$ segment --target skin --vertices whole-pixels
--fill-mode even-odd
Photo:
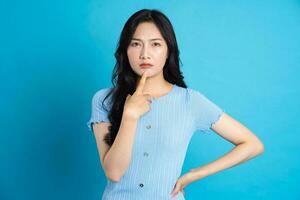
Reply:
[[[132,40],[138,44],[129,45],[127,52],[131,67],[139,77],[136,91],[132,96],[128,95],[125,105],[126,109],[123,115],[119,133],[112,147],[109,148],[103,141],[103,133],[108,132],[108,127],[111,123],[103,123],[95,124],[94,128],[102,164],[106,172],[107,176],[118,182],[126,170],[129,164],[131,157],[131,151],[136,125],[139,117],[150,109],[149,102],[150,96],[157,97],[169,92],[173,85],[169,83],[163,78],[162,70],[167,57],[168,51],[167,46],[155,24],[148,23],[143,23],[138,26],[133,38],[141,39],[140,41]],[[235,119],[227,113],[223,113],[219,120],[212,125],[211,129],[217,134],[224,139],[235,145],[235,147],[221,157],[205,165],[195,168],[178,178],[170,195],[173,197],[180,192],[184,193],[184,188],[188,185],[205,177],[240,164],[264,152],[264,145],[255,134],[240,122]],[[144,62],[150,63],[154,65],[151,69],[142,69],[138,66]],[[161,38],[162,40],[158,40],[152,41],[153,38]],[[158,42],[162,45],[153,44]]]
[[[150,95],[145,93],[144,90],[144,88],[147,78],[148,71],[144,71],[142,76],[138,83],[136,90],[133,94],[132,97],[129,93],[127,96],[124,106],[124,112],[126,115],[127,116],[136,120],[140,120],[138,119],[147,112],[151,111],[150,110],[151,97]]]
[[[163,76],[163,68],[165,64],[168,54],[168,49],[167,44],[156,25],[150,22],[145,22],[138,25],[131,41],[129,45],[127,50],[127,54],[130,65],[132,69],[137,75],[139,80],[144,72],[148,70],[147,80],[144,86],[144,93],[150,94],[153,98],[157,98],[166,94],[172,89],[173,85],[165,80]],[[148,69],[144,69],[140,67],[140,64],[145,62],[154,65]]]

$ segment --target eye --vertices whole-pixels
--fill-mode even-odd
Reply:
[[[132,41],[131,46],[135,47],[136,46],[140,44],[137,42],[133,42]]]
[[[156,42],[152,44],[154,44],[154,46],[161,46],[161,44]]]

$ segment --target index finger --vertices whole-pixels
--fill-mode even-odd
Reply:
[[[144,72],[140,80],[139,81],[138,85],[137,86],[136,93],[141,94],[143,93],[144,86],[146,81],[147,75],[147,70],[145,71]]]

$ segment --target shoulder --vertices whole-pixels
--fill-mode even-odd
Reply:
[[[192,100],[197,100],[201,99],[206,98],[204,94],[198,90],[194,88],[188,87],[187,88],[181,87],[178,86],[179,90],[181,94],[182,95],[184,96],[186,101],[189,102],[194,101]]]
[[[103,88],[98,90],[94,93],[94,97],[98,97],[99,99],[99,97],[107,95],[112,89],[113,88]]]
[[[92,100],[94,103],[98,103],[103,101],[104,99],[112,89],[113,88],[102,88],[98,90],[97,90],[94,94],[92,98]]]
[[[201,96],[205,96],[202,92],[197,89],[193,88],[187,88],[187,92],[189,95],[193,95],[196,96],[194,95],[199,96],[200,95]]]

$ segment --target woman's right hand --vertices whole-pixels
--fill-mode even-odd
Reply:
[[[150,94],[145,94],[143,90],[144,90],[145,83],[147,78],[147,70],[145,70],[139,82],[135,92],[134,91],[133,95],[128,94],[125,101],[124,108],[124,112],[126,115],[127,116],[132,117],[136,119],[139,119],[142,115],[150,110],[151,96]]]

